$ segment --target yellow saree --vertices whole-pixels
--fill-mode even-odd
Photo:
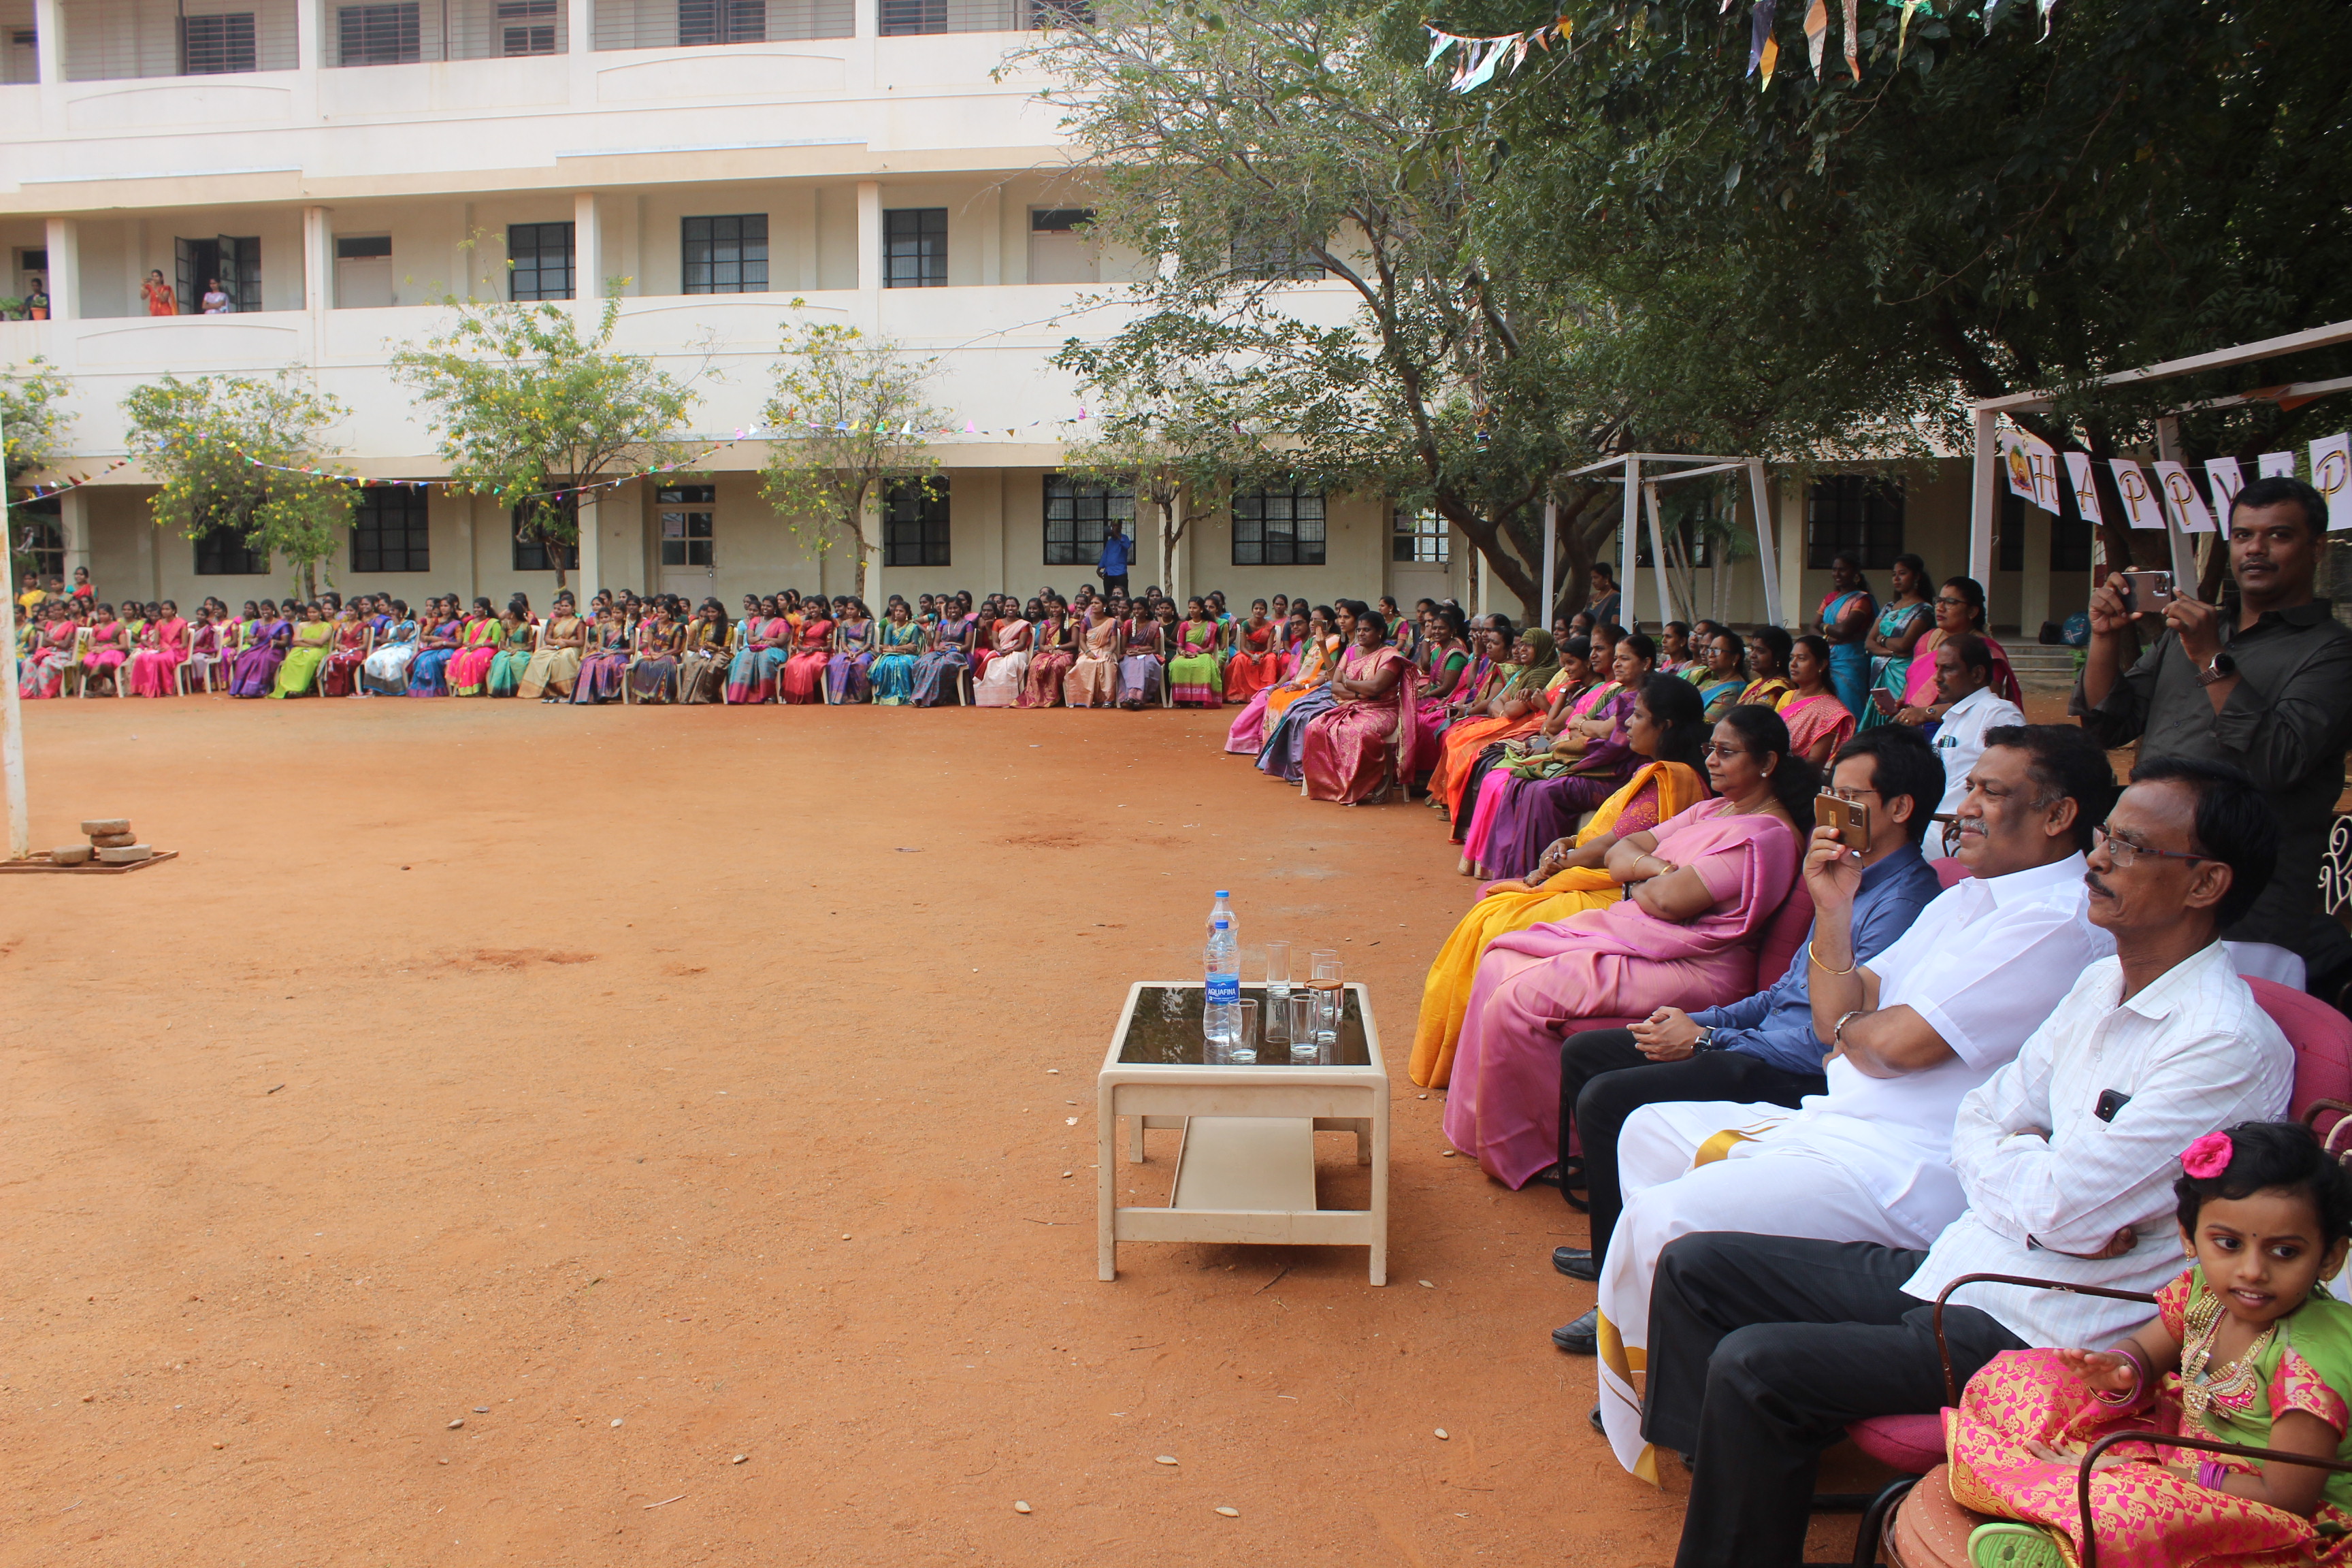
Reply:
[[[1433,961],[1428,973],[1409,1070],[1413,1084],[1422,1087],[1445,1088],[1478,964],[1493,938],[1612,904],[1622,897],[1622,889],[1600,868],[1562,870],[1537,889],[1494,892],[1479,900],[1457,924]],[[1643,831],[1697,803],[1708,794],[1700,773],[1684,763],[1653,762],[1641,768],[1620,790],[1604,801],[1575,839],[1580,847],[1623,824],[1623,832]]]

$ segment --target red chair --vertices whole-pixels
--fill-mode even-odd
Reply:
[[[1934,860],[1929,863],[1943,889],[1948,890],[1970,875],[1969,869],[1960,862],[1956,859],[1947,858]]]
[[[2295,1052],[2295,1076],[2289,1114],[2293,1119],[2308,1121],[2324,1141],[2352,1102],[2352,1020],[2316,998],[2266,979],[2243,975],[2258,1003],[2285,1036]]]

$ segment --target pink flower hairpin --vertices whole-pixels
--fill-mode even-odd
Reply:
[[[2192,1179],[2208,1179],[2221,1175],[2230,1164],[2233,1152],[2233,1143],[2226,1132],[2215,1131],[2201,1136],[2191,1142],[2182,1152],[2180,1159],[2184,1173]]]

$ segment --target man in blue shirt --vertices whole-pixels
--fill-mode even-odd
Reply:
[[[1107,521],[1107,533],[1098,562],[1098,574],[1103,580],[1106,594],[1114,590],[1124,594],[1128,588],[1131,542],[1122,532],[1119,521],[1115,518]]]
[[[1626,1119],[1643,1105],[1662,1101],[1714,1100],[1798,1106],[1805,1096],[1825,1093],[1824,1047],[1817,1037],[1808,986],[1811,968],[1801,953],[1776,984],[1742,1000],[1692,1014],[1664,1007],[1631,1029],[1585,1031],[1568,1037],[1562,1047],[1561,1120],[1565,1174],[1566,1129],[1577,1129],[1591,1220],[1592,1249],[1557,1247],[1554,1267],[1573,1279],[1595,1280],[1622,1205],[1616,1158],[1618,1134]],[[1885,726],[1863,731],[1839,752],[1832,766],[1831,790],[1868,808],[1871,836],[1852,918],[1857,964],[1890,946],[1942,889],[1918,847],[1945,785],[1944,771],[1928,743],[1910,726]],[[1553,1335],[1563,1349],[1580,1349],[1560,1337],[1590,1338],[1591,1313]]]

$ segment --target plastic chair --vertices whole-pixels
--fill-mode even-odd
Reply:
[[[1930,862],[1941,887],[1948,890],[1960,881],[1968,879],[1971,874],[1968,868],[1958,861],[1949,858],[1941,858]]]
[[[2289,1115],[2307,1122],[2325,1139],[2346,1113],[2352,1112],[2352,1020],[2315,998],[2260,977],[2243,976],[2258,1003],[2286,1037],[2295,1054],[2295,1069]]]

